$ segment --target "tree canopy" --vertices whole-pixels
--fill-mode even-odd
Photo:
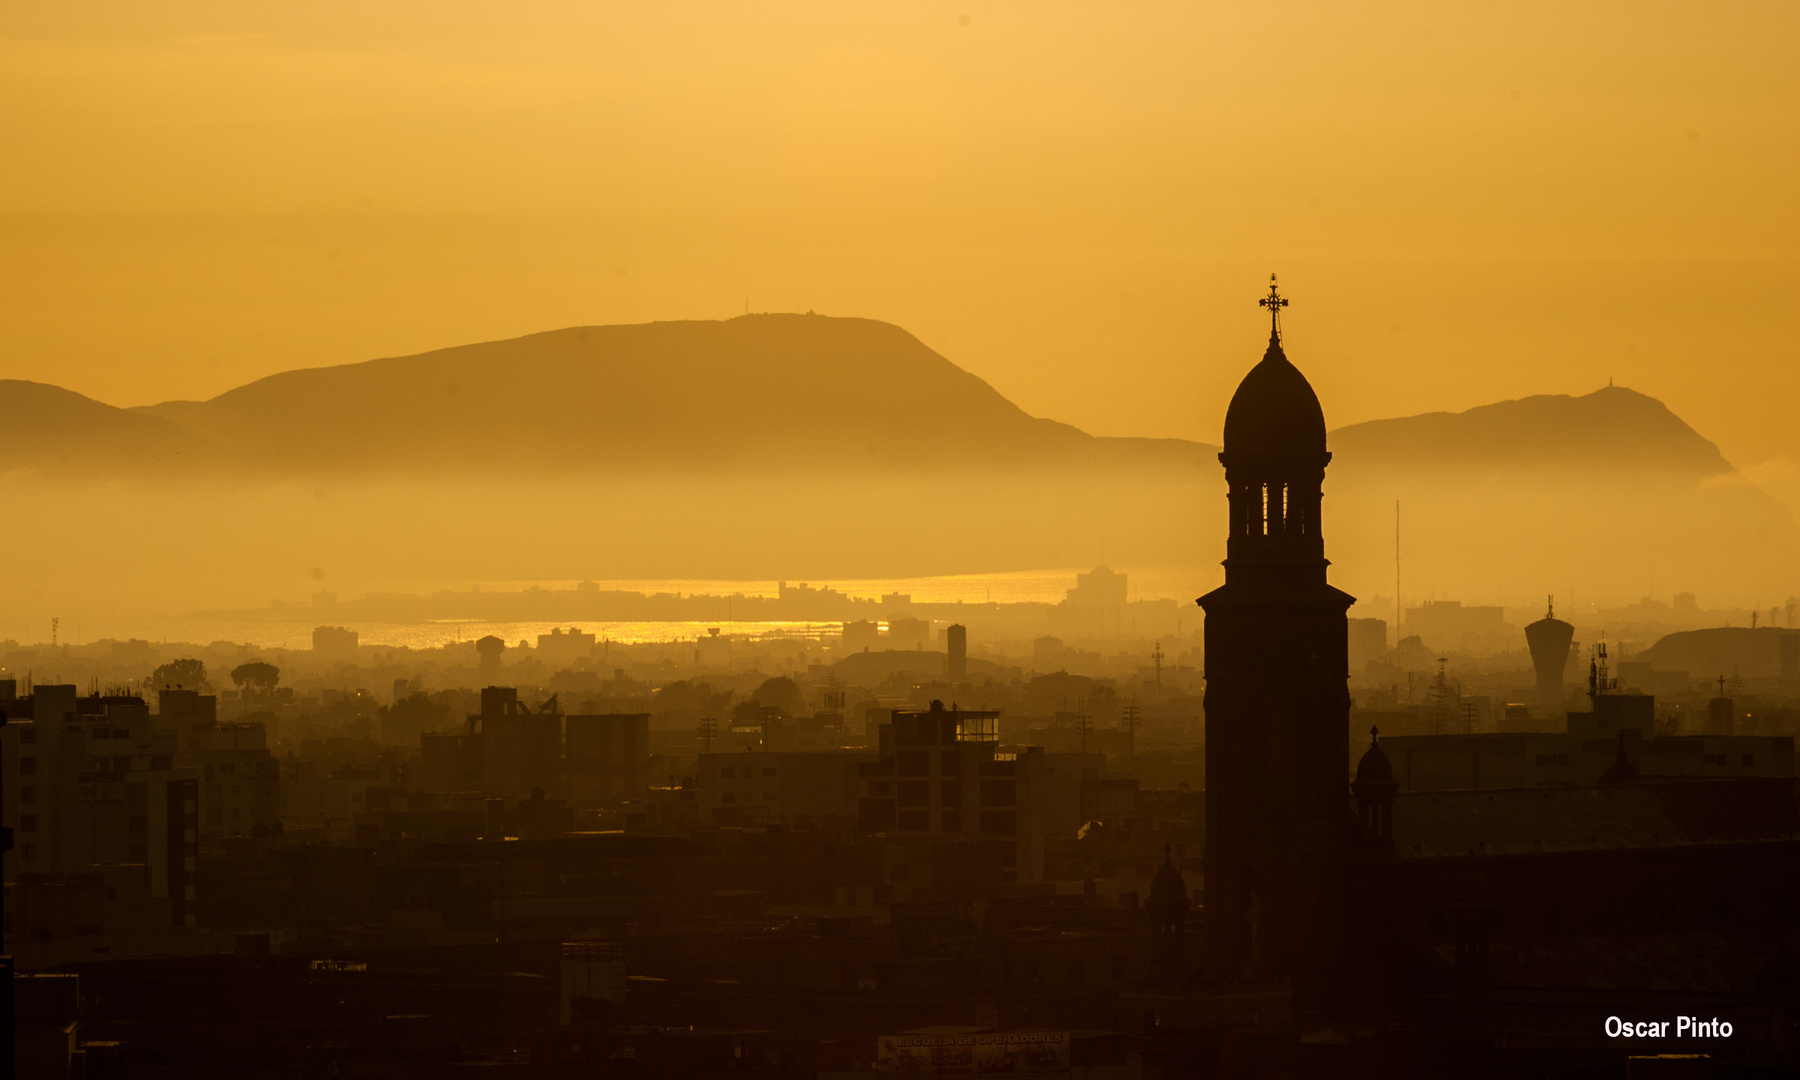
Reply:
[[[233,683],[241,689],[267,694],[275,688],[279,681],[280,673],[276,666],[262,661],[251,661],[239,665],[229,673]]]
[[[148,680],[152,689],[177,688],[204,691],[212,690],[203,661],[193,658],[182,658],[158,666]]]
[[[802,691],[793,680],[784,676],[776,676],[765,681],[753,692],[752,699],[762,706],[780,708],[786,716],[797,716],[804,704]]]

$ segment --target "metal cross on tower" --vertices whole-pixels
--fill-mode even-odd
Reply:
[[[1269,295],[1259,300],[1259,305],[1269,309],[1272,321],[1271,326],[1272,339],[1279,341],[1279,312],[1281,308],[1287,306],[1289,301],[1279,295],[1277,286],[1276,275],[1271,273]]]

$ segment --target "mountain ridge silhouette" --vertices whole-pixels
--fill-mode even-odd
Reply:
[[[562,473],[628,468],[640,470],[1005,468],[1214,470],[1217,447],[1188,439],[1097,437],[1062,422],[1030,416],[992,387],[893,325],[875,320],[807,315],[749,315],[727,320],[574,327],[402,356],[276,373],[203,401],[175,400],[123,410],[47,384],[0,379],[0,420],[12,437],[0,442],[0,469],[138,476],[159,470],[229,469],[274,477],[321,472],[505,473],[525,469]],[[1468,409],[1366,421],[1337,428],[1329,436],[1335,460],[1358,474],[1384,468],[1486,472],[1603,465],[1662,471],[1691,480],[1735,471],[1717,448],[1656,399],[1619,386],[1581,395],[1534,395]]]

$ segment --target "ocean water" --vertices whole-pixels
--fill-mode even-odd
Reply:
[[[59,641],[78,645],[108,638],[208,644],[227,641],[267,648],[308,649],[319,619],[290,607],[269,609],[265,617],[256,610],[202,615],[133,616],[100,614],[63,622]],[[804,584],[835,589],[857,598],[875,599],[897,592],[923,603],[985,603],[1060,602],[1085,568],[1058,568],[1000,573],[861,579],[808,579]],[[838,622],[716,621],[593,621],[574,625],[602,639],[624,643],[691,641],[715,627],[733,636],[825,638],[840,633]],[[569,622],[456,620],[407,623],[348,621],[364,644],[430,649],[493,634],[512,644],[535,638]],[[1185,565],[1118,569],[1127,574],[1131,600],[1172,599],[1187,602],[1217,583],[1216,567]],[[598,581],[599,588],[649,594],[778,596],[778,580],[655,579]],[[363,591],[427,594],[440,591],[466,591],[477,584],[483,592],[511,592],[536,587],[548,590],[574,590],[578,580],[539,580],[531,581],[457,581],[369,582],[362,588],[334,588],[341,600],[353,600]],[[47,627],[27,635],[12,631],[20,641],[48,641]],[[310,598],[292,597],[289,604],[307,605]]]

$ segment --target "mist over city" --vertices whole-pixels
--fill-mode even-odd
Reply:
[[[0,802],[8,1075],[81,1079],[274,1076],[767,1077],[1744,1077],[1800,1074],[1800,435],[1795,435],[1797,14],[1784,5],[1485,9],[931,4],[867,11],[806,2],[632,10],[543,2],[261,9],[178,0],[154,7],[28,8],[0,18],[0,116],[13,151],[0,175],[0,566]]]

